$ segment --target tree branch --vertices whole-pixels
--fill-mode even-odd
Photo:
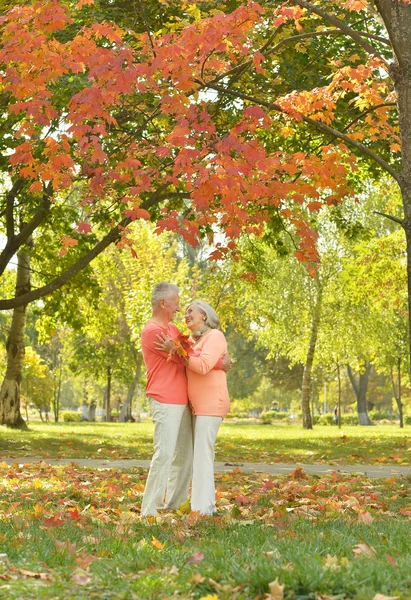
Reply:
[[[296,4],[305,9],[316,14],[339,29],[351,38],[368,53],[381,59],[388,67],[388,63],[383,56],[379,54],[375,47],[364,40],[362,38],[358,31],[354,30],[341,20],[308,1],[304,0],[290,0],[291,3]]]
[[[145,28],[151,45],[154,57],[156,57],[155,47],[150,29],[145,15],[144,7],[142,1],[143,0],[138,0],[138,2],[140,9],[141,14],[144,25]]]
[[[19,178],[14,184],[11,189],[6,196],[6,228],[7,236],[8,240],[13,240],[15,232],[14,229],[14,202],[18,194],[26,182],[23,178]]]
[[[403,226],[403,220],[399,218],[392,215],[387,214],[379,211],[373,211],[375,215],[376,214],[382,216],[394,222]]]
[[[381,157],[366,146],[342,132],[316,120],[299,113],[301,120],[313,126],[322,132],[332,136],[343,140],[348,144],[357,148],[363,154],[367,156],[377,163],[396,180],[399,184],[401,183],[400,174],[394,169]],[[253,103],[284,114],[287,114],[280,105],[259,99],[249,95],[237,91],[229,90],[221,86],[209,84],[205,85],[200,82],[204,87],[208,87],[222,93],[249,101]]]
[[[278,33],[278,29],[277,29],[266,44],[259,50],[266,58],[279,50],[283,46],[289,43],[298,42],[305,39],[331,35],[341,35],[343,32],[339,29],[333,29],[321,31],[317,31],[294,35],[283,39],[270,49],[266,50],[269,44]],[[250,59],[217,76],[208,83],[217,83],[228,76],[233,75],[235,79],[237,74],[241,75],[254,61]],[[391,46],[391,42],[385,38],[364,32],[358,32],[359,36],[371,38],[387,45]]]
[[[0,300],[0,311],[12,309],[24,305],[28,304],[43,297],[47,296],[63,286],[82,270],[91,263],[91,261],[105,250],[109,245],[118,240],[121,236],[123,231],[131,222],[131,218],[125,218],[120,222],[99,242],[86,254],[64,272],[46,285],[14,298]],[[175,193],[163,194],[154,193],[152,196],[142,203],[141,208],[148,209],[155,204],[168,197],[175,196]]]
[[[23,226],[19,233],[8,238],[6,245],[0,255],[0,276],[7,267],[11,258],[28,239],[45,218],[50,210],[50,205],[51,187],[50,189],[46,189],[43,195],[41,203],[39,208],[31,220]],[[23,180],[22,188],[25,182]]]
[[[394,102],[389,102],[385,103],[382,103],[371,107],[362,113],[347,125],[343,130],[343,132],[345,132],[349,130],[352,126],[353,125],[360,120],[365,116],[370,113],[380,108],[393,106],[397,106],[398,105]]]

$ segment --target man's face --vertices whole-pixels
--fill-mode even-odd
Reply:
[[[180,302],[179,293],[175,292],[166,299],[162,300],[163,308],[167,315],[169,321],[173,320],[176,313],[180,311]]]

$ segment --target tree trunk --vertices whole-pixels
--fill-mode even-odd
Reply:
[[[359,383],[356,382],[354,373],[349,365],[347,365],[347,369],[350,380],[357,399],[357,407],[359,424],[366,426],[375,424],[369,418],[367,410],[367,402],[366,398],[370,373],[372,368],[370,363],[366,362],[365,373],[359,373]]]
[[[341,428],[341,407],[342,391],[341,380],[340,365],[341,364],[337,363],[337,369],[338,389],[338,426],[340,430]]]
[[[397,390],[395,384],[394,372],[391,368],[391,377],[393,393],[395,398],[399,413],[400,424],[400,428],[404,428],[403,415],[403,408],[401,388],[401,358],[398,358],[397,367]]]
[[[303,428],[306,429],[312,429],[313,425],[313,420],[311,415],[310,406],[311,377],[319,326],[321,314],[322,295],[319,293],[312,317],[310,340],[303,374],[301,404],[302,408]]]
[[[389,73],[392,78],[397,96],[399,123],[399,130],[401,141],[401,167],[399,183],[401,190],[404,213],[404,218],[402,224],[405,232],[407,247],[408,309],[411,317],[411,34],[411,4],[396,0],[375,0],[375,4],[385,24],[393,48],[395,60],[390,64]],[[409,327],[411,332],[411,323],[409,318]],[[411,345],[411,333],[409,337]],[[411,375],[411,365],[409,367]]]
[[[61,390],[62,378],[62,362],[61,357],[58,362],[57,371],[56,377],[54,382],[53,405],[54,419],[57,423],[59,419],[60,405]]]
[[[27,305],[23,305],[13,310],[11,326],[6,344],[7,356],[7,362],[6,373],[0,391],[0,424],[15,428],[27,429],[27,425],[21,415],[20,408],[20,389],[25,350],[24,341],[26,314]],[[18,253],[18,260],[15,291],[15,297],[30,292],[30,260],[28,250],[24,249]]]
[[[96,420],[96,403],[93,401],[92,401],[89,406],[88,417],[88,421],[93,422],[97,421]]]
[[[111,368],[109,365],[107,368],[107,380],[106,401],[106,422],[110,422],[111,420],[111,381],[112,375]]]
[[[134,377],[130,385],[127,396],[126,400],[123,405],[119,418],[119,422],[125,422],[129,413],[130,412],[131,416],[131,410],[129,411],[129,406],[131,408],[132,400],[140,377],[142,364],[141,360],[137,363]]]

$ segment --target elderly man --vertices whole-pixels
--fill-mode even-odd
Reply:
[[[169,355],[157,349],[158,341],[165,336],[174,339],[181,333],[171,321],[180,309],[179,290],[174,284],[163,282],[155,286],[152,298],[153,313],[150,319],[143,329],[141,336],[143,356],[147,371],[146,393],[149,399],[154,425],[154,452],[144,494],[141,515],[156,515],[158,510],[164,507],[164,496],[166,492],[166,508],[176,508],[187,498],[192,471],[192,456],[193,452],[191,411],[188,404],[187,387],[187,380],[184,366],[178,358],[174,356],[170,359]],[[229,370],[231,363],[227,354],[214,368]]]

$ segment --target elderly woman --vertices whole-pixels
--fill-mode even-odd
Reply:
[[[182,359],[187,368],[188,390],[188,396],[193,415],[194,446],[191,507],[193,511],[198,511],[202,514],[213,514],[215,507],[214,454],[214,447],[219,427],[229,408],[229,398],[226,380],[226,374],[224,370],[214,368],[219,359],[227,354],[227,343],[223,333],[219,330],[220,322],[215,310],[207,303],[201,300],[195,300],[186,308],[185,319],[186,323],[191,332],[191,339],[193,344],[192,355]],[[171,350],[173,343],[164,336],[159,347],[167,352]]]
[[[188,384],[188,395],[194,419],[193,427],[194,441],[192,492],[191,506],[193,511],[198,511],[202,514],[212,514],[215,509],[214,458],[214,447],[219,427],[229,408],[229,398],[225,371],[212,369],[220,358],[227,353],[227,343],[223,333],[219,330],[220,322],[215,310],[207,303],[201,300],[196,300],[188,306],[185,315],[185,321],[191,332],[191,337],[194,343],[193,350],[195,354],[186,360]]]

